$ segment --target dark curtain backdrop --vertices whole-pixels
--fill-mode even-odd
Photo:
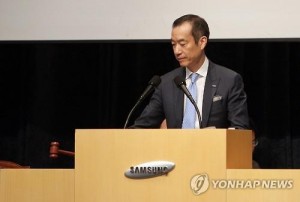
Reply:
[[[62,41],[58,42],[0,42],[0,159],[12,161],[35,168],[74,168],[74,159],[70,157],[60,157],[54,160],[49,158],[49,145],[51,141],[59,141],[62,149],[74,151],[74,137],[75,129],[86,128],[123,128],[127,115],[153,75],[161,75],[179,66],[173,55],[170,43],[166,41],[102,42],[83,42]],[[213,61],[228,67],[238,72],[243,76],[248,97],[249,112],[255,126],[258,143],[254,153],[254,158],[262,168],[300,168],[300,126],[298,117],[300,110],[299,100],[300,46],[300,42],[276,41],[211,41],[207,48],[207,55]],[[138,116],[148,100],[145,100],[132,116],[130,123]]]

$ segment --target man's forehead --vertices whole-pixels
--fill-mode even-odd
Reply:
[[[176,31],[172,31],[171,38],[171,40],[176,41],[185,41],[192,37],[191,31],[189,30],[178,31],[174,30]]]

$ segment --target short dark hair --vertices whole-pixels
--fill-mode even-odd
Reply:
[[[210,33],[209,31],[209,27],[205,19],[199,16],[191,14],[188,14],[181,17],[180,17],[174,21],[172,27],[174,28],[181,25],[185,22],[189,22],[192,26],[192,35],[196,43],[198,43],[199,39],[203,36],[206,36],[208,40],[209,38]]]

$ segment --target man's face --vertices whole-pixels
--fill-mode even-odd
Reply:
[[[173,49],[174,54],[176,58],[180,64],[180,66],[187,67],[192,71],[196,71],[202,64],[204,60],[204,49],[206,45],[207,41],[207,37],[203,36],[199,39],[198,43],[196,43],[193,37],[191,32],[192,28],[191,24],[188,22],[186,22],[181,25],[173,28],[171,36],[171,41]]]

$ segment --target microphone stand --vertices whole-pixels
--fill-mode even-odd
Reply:
[[[127,117],[126,121],[124,125],[124,129],[128,128],[127,127],[128,122],[132,114],[136,108],[145,98],[146,97],[160,84],[161,80],[159,76],[155,75],[155,77],[154,75],[150,81],[149,80],[148,86],[138,100],[134,106],[131,110]]]
[[[131,110],[127,117],[126,121],[124,125],[124,129],[126,129],[128,124],[128,122],[132,114],[136,108],[139,104],[141,102],[137,102]]]

